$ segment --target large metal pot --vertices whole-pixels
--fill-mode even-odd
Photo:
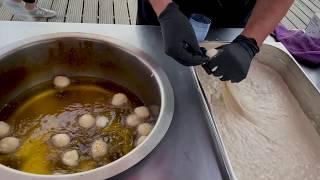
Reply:
[[[172,119],[174,107],[173,92],[169,81],[163,70],[148,56],[141,51],[115,39],[99,35],[79,33],[60,33],[56,34],[49,34],[17,42],[4,49],[0,49],[0,109],[7,103],[22,92],[40,83],[51,79],[58,74],[64,74],[68,76],[86,76],[102,78],[112,81],[129,89],[144,101],[145,104],[161,106],[160,113],[156,124],[153,130],[146,140],[139,146],[123,157],[111,163],[96,169],[80,173],[65,175],[37,175],[23,172],[0,165],[0,173],[1,179],[50,179],[54,178],[65,179],[103,179],[111,177],[124,171],[131,167],[140,161],[154,149],[163,137],[168,129]]]

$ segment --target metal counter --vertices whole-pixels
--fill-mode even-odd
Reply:
[[[159,27],[143,26],[111,25],[85,24],[40,23],[8,22],[0,22],[0,48],[8,44],[21,39],[42,34],[60,32],[82,32],[99,34],[108,36],[119,39],[143,50],[157,61],[162,67],[167,74],[174,90],[175,96],[175,110],[173,120],[169,130],[164,138],[154,151],[148,155],[145,159],[129,170],[111,179],[150,180],[174,180],[178,179],[189,180],[210,180],[229,179],[228,167],[224,166],[223,158],[216,147],[217,143],[210,128],[214,127],[210,123],[210,116],[207,108],[203,101],[199,87],[197,87],[196,79],[191,68],[183,67],[164,54],[163,49],[161,34]],[[208,40],[225,41],[232,41],[241,31],[241,29],[218,29],[209,31]],[[320,90],[320,68],[312,69],[302,66],[303,69],[316,87]],[[265,42],[269,44],[275,44],[282,49],[280,45],[269,39]]]
[[[173,119],[170,128],[161,143],[142,161],[132,168],[117,176],[111,179],[150,180],[175,180],[179,179],[188,180],[194,180],[198,179],[205,180],[213,180],[228,179],[226,172],[223,166],[219,167],[216,154],[215,141],[211,135],[208,123],[208,115],[200,95],[192,69],[182,66],[164,54],[163,50],[161,33],[158,27],[115,25],[81,24],[40,23],[9,22],[0,22],[0,48],[18,40],[42,34],[60,32],[79,32],[94,33],[113,37],[119,39],[136,47],[142,49],[161,65],[168,76],[173,88],[175,96],[175,110]]]

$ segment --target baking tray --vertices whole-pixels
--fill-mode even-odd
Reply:
[[[285,49],[283,46],[276,43],[274,44],[264,44],[261,48],[259,53],[255,56],[254,60],[271,68],[275,70],[282,78],[286,83],[289,89],[296,99],[304,112],[312,122],[311,122],[316,130],[320,135],[320,112],[319,108],[320,100],[320,92],[308,77],[306,73],[294,59]],[[210,106],[206,97],[208,95],[200,83],[202,78],[200,74],[204,75],[204,70],[200,67],[196,67],[194,73],[195,76],[198,80],[198,86],[199,90],[203,92],[202,95],[202,101],[207,105],[206,109],[211,116],[209,118],[209,122],[212,135],[215,137],[215,145],[218,150],[217,155],[221,166],[226,166],[226,172],[230,179],[237,179],[229,158],[222,138],[215,120],[213,111],[211,111]],[[219,42],[205,42],[200,45],[209,49],[216,48],[226,43]]]

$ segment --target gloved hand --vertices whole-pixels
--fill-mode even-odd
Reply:
[[[259,52],[259,48],[256,41],[252,38],[248,38],[240,34],[231,44],[221,46],[221,47],[217,48],[218,52],[215,56],[211,57],[210,61],[202,65],[208,74],[212,74],[215,76],[219,77],[222,81],[226,81],[231,80],[231,82],[239,82],[246,78],[252,60],[255,54]]]
[[[203,64],[209,60],[201,50],[198,44],[195,33],[194,33],[193,29],[186,16],[181,13],[178,7],[175,3],[170,3],[163,12],[159,15],[159,20],[162,32],[165,48],[165,52],[170,56],[180,63],[186,66],[191,66]]]

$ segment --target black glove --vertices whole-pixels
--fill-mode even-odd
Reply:
[[[166,8],[159,16],[159,20],[162,31],[166,53],[180,63],[186,66],[192,66],[202,64],[209,60],[201,50],[192,27],[187,18],[187,17],[180,12],[178,6],[174,3],[170,3]]]
[[[213,56],[210,61],[202,65],[208,74],[213,74],[214,76],[221,77],[220,79],[223,81],[231,80],[231,82],[239,82],[246,78],[251,62],[255,54],[259,52],[259,48],[256,41],[252,38],[248,38],[240,34],[231,44],[221,46],[221,47],[217,48],[218,52],[217,55]]]

